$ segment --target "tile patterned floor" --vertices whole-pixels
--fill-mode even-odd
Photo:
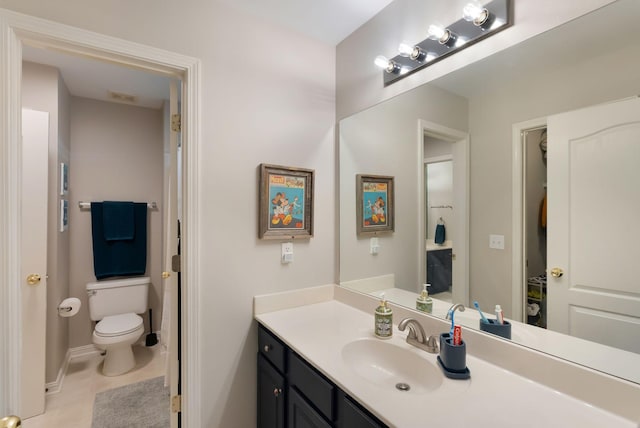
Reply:
[[[45,428],[58,427],[91,428],[93,404],[96,393],[121,386],[164,375],[166,354],[161,345],[157,343],[154,347],[134,346],[134,352],[137,364],[135,369],[123,375],[114,377],[107,377],[101,374],[103,356],[96,353],[76,358],[70,361],[67,373],[64,379],[62,390],[57,393],[46,396],[46,413],[22,421],[22,428]]]

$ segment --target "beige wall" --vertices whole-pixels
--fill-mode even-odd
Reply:
[[[22,99],[24,107],[49,112],[49,158],[47,258],[47,290],[46,367],[45,382],[54,382],[64,361],[68,346],[68,319],[57,316],[57,307],[64,298],[69,297],[69,232],[59,232],[59,210],[60,162],[69,162],[69,93],[56,68],[33,63],[25,62],[23,66],[23,74]]]
[[[81,0],[59,0],[55,4],[34,0],[4,0],[3,7],[141,43],[197,57],[202,60],[201,125],[202,150],[199,155],[201,173],[197,179],[200,193],[198,217],[202,219],[201,246],[196,256],[202,271],[200,302],[200,341],[201,427],[254,427],[256,418],[256,369],[257,331],[252,315],[252,300],[254,295],[330,283],[336,279],[336,210],[334,126],[335,118],[335,48],[264,22],[261,18],[242,14],[216,2],[196,0],[187,3],[144,0],[133,2],[88,2]],[[289,265],[280,264],[280,242],[259,241],[257,237],[257,167],[261,162],[310,168],[316,170],[315,193],[315,236],[308,241],[294,242],[295,262]],[[76,227],[73,204],[70,231]]]
[[[78,202],[113,200],[143,202],[157,202],[159,209],[147,211],[147,267],[145,275],[150,276],[153,285],[149,290],[149,306],[155,314],[154,324],[158,330],[161,317],[162,228],[164,163],[163,154],[163,111],[76,97],[71,98],[71,148],[70,181],[71,194],[69,219],[71,240],[71,256],[70,291],[72,295],[80,298],[83,304],[79,313],[70,320],[70,348],[91,344],[93,325],[89,318],[87,298],[85,287],[87,283],[96,281],[93,266],[90,210],[79,210]],[[148,316],[144,313],[145,325],[148,325]]]
[[[417,233],[419,222],[417,207],[419,183],[423,180],[423,166],[420,160],[418,119],[424,120],[462,131],[467,131],[468,108],[466,99],[436,87],[425,85],[402,97],[391,100],[340,122],[340,282],[395,273],[395,286],[417,292],[425,281],[419,277],[419,248],[424,249],[424,238]],[[356,203],[355,178],[356,174],[394,175],[396,214],[395,233],[379,235],[380,250],[376,256],[369,253],[370,237],[356,237]]]

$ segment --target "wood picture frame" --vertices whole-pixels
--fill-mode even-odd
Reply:
[[[259,239],[278,239],[282,240],[299,239],[310,239],[313,234],[314,170],[266,164],[259,164],[259,218],[258,235]]]
[[[395,211],[394,196],[394,177],[390,176],[357,174],[356,177],[356,214],[357,226],[356,230],[358,236],[368,236],[394,232]]]

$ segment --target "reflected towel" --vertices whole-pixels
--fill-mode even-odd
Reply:
[[[146,270],[147,248],[147,203],[134,203],[134,215],[135,229],[134,238],[130,240],[107,241],[104,236],[103,203],[96,203],[91,203],[93,250],[94,269],[95,275],[98,280],[114,276],[144,275]]]
[[[434,244],[444,244],[446,235],[445,229],[445,225],[443,224],[437,224],[435,232]]]
[[[107,241],[130,240],[134,239],[135,230],[134,211],[134,206],[133,202],[122,202],[106,201],[102,203],[103,209],[103,219],[104,239]]]

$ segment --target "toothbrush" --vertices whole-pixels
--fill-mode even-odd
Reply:
[[[453,341],[454,331],[454,325],[455,327],[454,321],[454,317],[455,311],[451,310],[449,310],[448,314],[450,315],[451,323],[450,333],[450,337]]]
[[[478,311],[483,321],[484,322],[488,324],[489,322],[481,310],[477,301],[474,301],[474,306]]]

